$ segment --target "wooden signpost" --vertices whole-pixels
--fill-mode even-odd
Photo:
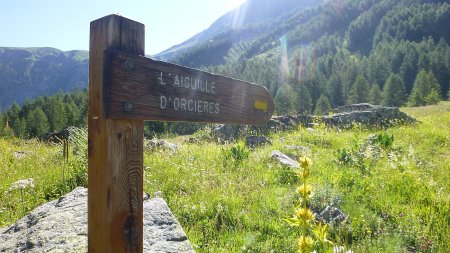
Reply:
[[[88,147],[88,252],[143,252],[143,120],[201,122],[258,125],[263,125],[267,123],[274,111],[274,102],[267,90],[262,86],[230,78],[159,61],[144,57],[144,25],[117,15],[111,15],[91,22],[90,37]]]

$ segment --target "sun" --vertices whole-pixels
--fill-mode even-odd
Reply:
[[[238,7],[246,1],[247,0],[228,0],[228,5],[229,9],[234,9]]]

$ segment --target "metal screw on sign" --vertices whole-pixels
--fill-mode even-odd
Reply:
[[[134,106],[135,105],[131,102],[125,102],[124,105],[124,110],[127,112],[131,112],[133,110]]]
[[[126,60],[124,63],[125,70],[126,69],[130,71],[134,69],[134,62],[130,60]]]

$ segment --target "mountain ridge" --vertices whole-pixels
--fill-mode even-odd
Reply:
[[[29,99],[39,96],[49,95],[58,92],[69,92],[78,89],[86,89],[88,81],[88,52],[83,50],[78,50],[62,51],[58,49],[49,47],[32,47],[28,48],[22,47],[0,47],[0,110],[4,110],[14,102],[20,104]]]
[[[263,0],[248,0],[240,6],[221,16],[206,29],[181,43],[173,46],[153,56],[156,58],[169,61],[181,52],[206,41],[211,39],[224,33],[233,33],[233,31],[238,31],[252,25],[257,25],[257,24],[274,18],[287,12],[292,12],[298,9],[310,7],[323,3],[325,0],[281,0],[277,1]],[[255,9],[260,11],[251,12],[248,10],[255,10]]]
[[[275,2],[267,0],[250,0],[242,6],[222,16],[207,29],[182,43],[166,50],[154,57],[184,66],[207,69],[209,71],[260,84],[266,87],[278,102],[279,113],[288,113],[283,108],[288,107],[289,112],[303,111],[312,112],[320,101],[335,107],[355,102],[381,103],[388,92],[383,90],[390,75],[397,75],[393,80],[399,80],[403,83],[401,104],[405,104],[414,87],[415,80],[419,72],[431,72],[433,81],[439,89],[434,92],[435,98],[429,101],[448,97],[450,74],[450,30],[446,28],[450,22],[450,4],[443,0],[344,0],[336,1],[322,0],[318,2],[311,0],[283,0]],[[55,49],[14,49],[16,58],[9,59],[2,54],[10,49],[0,49],[0,111],[15,101],[19,103],[34,96],[47,95],[60,91],[69,91],[87,86],[87,52],[75,51],[62,52]],[[243,14],[239,25],[233,23],[239,13],[247,13],[250,8],[250,14]],[[357,79],[363,88],[354,88]],[[372,95],[369,101],[368,91],[370,87]]]

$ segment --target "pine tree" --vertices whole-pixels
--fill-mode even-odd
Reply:
[[[300,83],[297,87],[298,92],[297,90],[298,97],[296,102],[297,106],[296,108],[298,113],[304,114],[308,114],[311,113],[312,109],[312,99],[309,91],[307,87],[302,83]]]
[[[383,105],[390,106],[398,106],[396,107],[403,105],[405,102],[406,93],[404,84],[402,79],[399,75],[393,74],[391,74],[387,80],[385,86],[384,84],[383,93],[383,102],[382,100]]]
[[[344,98],[342,85],[340,80],[339,79],[336,75],[332,75],[328,83],[328,86],[330,90],[330,101],[333,107],[336,107],[341,106],[345,104]]]
[[[425,102],[426,100],[427,105],[433,105],[439,103],[440,100],[441,102],[441,98],[440,94],[437,89],[432,89],[430,93],[425,97]]]
[[[34,110],[30,111],[28,115],[27,116],[27,123],[28,133],[30,137],[38,137],[45,133],[49,131],[49,125],[48,120],[45,113],[44,112],[40,107],[36,107]]]
[[[20,118],[16,120],[15,125],[15,133],[17,137],[23,138],[27,136],[27,123],[25,119],[21,118]]]
[[[283,84],[277,92],[277,93],[274,99],[275,100],[275,104],[276,110],[279,115],[284,115],[294,113],[296,107],[295,103],[297,99],[297,94],[290,85],[286,84]]]
[[[377,105],[381,104],[382,100],[383,100],[383,96],[382,91],[377,83],[373,83],[369,92],[369,97],[368,99],[371,104]]]
[[[390,65],[386,59],[380,55],[376,54],[372,54],[370,57],[369,62],[369,67],[368,71],[369,77],[370,82],[381,83],[385,83],[388,77],[391,72]]]
[[[329,101],[327,97],[323,95],[321,95],[318,100],[316,104],[315,110],[315,114],[318,115],[323,115],[327,113],[331,108]]]
[[[421,69],[415,78],[413,89],[409,97],[408,102],[408,106],[420,106],[432,104],[435,104],[441,100],[440,91],[440,87],[438,82],[432,71],[428,71]]]
[[[20,117],[19,119],[20,108],[18,104],[16,103],[14,103],[7,112],[6,116],[9,126],[13,131],[15,135],[18,135],[17,130],[19,127],[19,123]]]
[[[348,101],[349,104],[354,104],[358,103],[367,102],[368,101],[369,89],[369,85],[366,79],[362,75],[358,75],[355,81],[352,86],[349,96]]]
[[[81,127],[78,123],[80,119],[80,115],[79,111],[77,107],[73,101],[69,101],[71,102],[66,102],[65,107],[65,114],[67,117],[67,126],[72,126]]]
[[[417,53],[415,49],[410,47],[405,56],[402,64],[400,68],[400,73],[403,84],[405,88],[405,92],[410,92],[413,86],[414,78],[417,74]]]
[[[44,106],[44,111],[47,117],[49,125],[50,131],[59,131],[63,129],[66,125],[67,123],[67,117],[65,113],[65,108],[60,95],[56,95],[49,98],[48,99],[45,108]]]
[[[431,69],[433,73],[439,84],[441,92],[440,97],[446,96],[445,92],[448,88],[450,81],[450,62],[446,59],[447,55],[447,50],[448,46],[444,38],[441,38],[439,42],[436,46],[435,51],[431,55]]]

